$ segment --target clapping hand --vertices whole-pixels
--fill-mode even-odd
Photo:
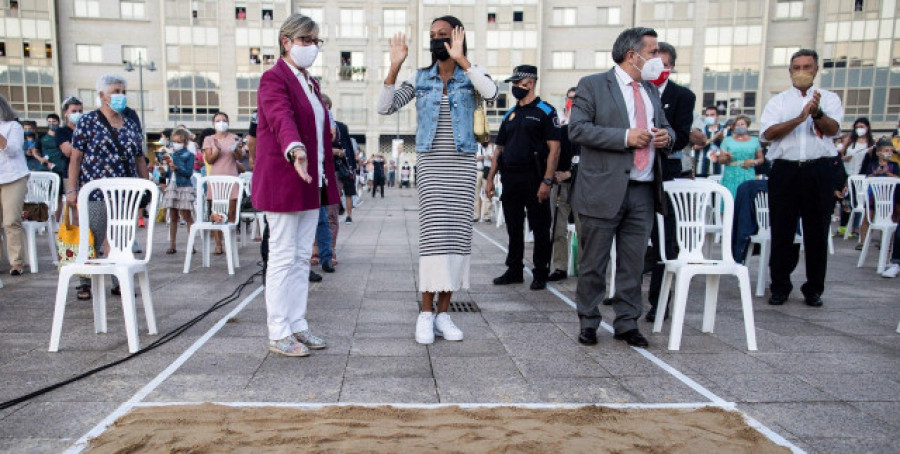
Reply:
[[[819,111],[819,104],[821,97],[821,93],[817,90],[813,92],[812,98],[803,108],[801,115],[801,119],[805,120],[807,116],[811,115],[815,116]]]
[[[669,143],[669,135],[667,129],[657,128],[652,129],[653,137],[653,144],[655,148],[659,149],[667,147]]]

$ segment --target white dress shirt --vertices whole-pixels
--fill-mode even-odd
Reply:
[[[288,66],[297,78],[312,107],[315,117],[316,133],[318,145],[317,149],[319,182],[319,187],[323,187],[327,180],[324,169],[325,146],[324,141],[324,126],[326,118],[326,111],[315,92],[312,88],[311,83],[306,76],[302,73],[292,64],[286,61]],[[285,153],[286,155],[290,150],[302,146],[309,154],[309,150],[301,142],[295,142],[288,145]]]
[[[841,125],[844,113],[840,98],[833,92],[813,86],[807,90],[806,96],[802,95],[799,89],[792,87],[774,96],[766,105],[760,119],[760,141],[766,141],[765,134],[770,127],[790,120],[799,116],[803,108],[812,98],[814,92],[818,91],[821,95],[819,106],[823,113]],[[840,128],[835,135],[818,137],[814,129],[814,122],[811,115],[802,123],[781,139],[772,141],[766,157],[770,160],[781,159],[795,161],[799,161],[837,156],[837,152],[833,142],[835,138],[840,137]]]
[[[29,174],[23,147],[24,143],[24,131],[21,125],[16,121],[0,121],[0,135],[3,135],[7,140],[6,148],[0,149],[0,184],[7,184],[18,180]]]
[[[624,141],[627,149],[628,132],[633,128],[637,127],[635,112],[634,93],[634,89],[630,84],[635,80],[629,75],[619,66],[615,66],[614,71],[625,102],[630,125],[630,128],[626,131]],[[652,142],[648,145],[649,151],[649,165],[642,171],[633,166],[630,175],[630,179],[637,181],[653,181],[653,170],[655,159],[655,148]],[[646,122],[648,129],[654,127],[654,108],[649,96],[643,84],[639,83],[639,89],[645,108],[645,112],[647,117]]]

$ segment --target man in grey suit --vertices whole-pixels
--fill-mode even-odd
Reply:
[[[623,31],[614,43],[612,56],[616,66],[610,71],[584,77],[579,82],[570,118],[569,135],[571,141],[582,146],[578,177],[572,197],[572,207],[581,219],[579,278],[577,286],[577,310],[580,321],[579,342],[586,345],[596,345],[601,316],[598,306],[606,292],[606,273],[612,241],[616,239],[617,255],[616,290],[613,305],[616,316],[614,321],[615,339],[622,340],[633,346],[646,347],[648,343],[636,326],[642,311],[641,280],[644,259],[655,211],[665,211],[662,189],[662,155],[670,153],[675,134],[665,117],[657,87],[648,81],[658,78],[664,66],[658,55],[657,33],[653,29],[638,27]]]

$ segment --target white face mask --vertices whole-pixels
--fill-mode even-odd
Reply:
[[[230,124],[226,121],[219,121],[215,122],[215,129],[219,132],[224,132],[228,131],[229,125]]]
[[[172,146],[173,150],[178,151],[182,151],[180,150],[184,149],[184,144],[182,143],[172,143]]]
[[[305,69],[309,68],[313,64],[317,57],[319,50],[318,46],[314,45],[303,46],[294,44],[290,50],[289,54],[294,63],[300,68]]]
[[[843,149],[843,144],[841,143],[839,143],[835,146],[838,151],[844,150]]]
[[[865,128],[856,128],[855,131],[858,136],[865,136],[867,132],[867,129]]]
[[[646,60],[639,54],[635,54],[644,61],[644,66],[640,69],[641,73],[641,80],[648,81],[658,79],[664,69],[664,65],[661,58],[657,57]]]

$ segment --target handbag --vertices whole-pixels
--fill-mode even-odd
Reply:
[[[481,95],[476,91],[475,100],[476,108],[473,115],[473,126],[474,134],[478,142],[482,143],[490,141],[490,130],[484,106],[484,101]]]
[[[79,226],[71,224],[69,218],[69,206],[64,209],[57,239],[58,269],[68,264],[75,262],[79,249],[80,233]],[[96,258],[96,252],[94,246],[94,238],[92,232],[88,232],[89,246],[89,258]]]
[[[49,210],[47,205],[43,203],[24,203],[23,208],[23,215],[22,217],[24,221],[41,222],[46,222],[49,218]]]

